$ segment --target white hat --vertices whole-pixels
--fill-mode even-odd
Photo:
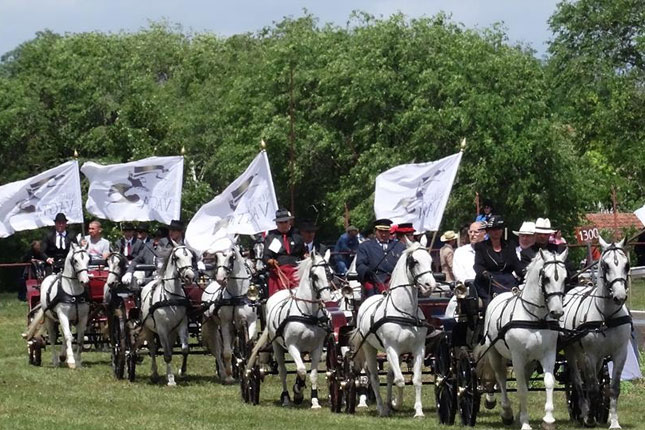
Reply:
[[[538,234],[551,234],[555,233],[555,230],[551,229],[551,224],[549,219],[547,218],[538,218],[535,223],[535,233]]]
[[[514,234],[519,236],[520,235],[531,235],[535,234],[535,232],[536,226],[534,222],[525,221],[521,226],[519,230],[520,231],[513,231]]]

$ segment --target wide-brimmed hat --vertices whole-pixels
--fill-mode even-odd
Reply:
[[[316,226],[314,222],[310,220],[302,220],[300,224],[300,228],[299,226],[300,231],[309,232],[315,232],[319,230],[318,226]]]
[[[519,230],[517,231],[513,231],[514,234],[518,236],[521,235],[534,235],[535,233],[535,223],[533,222],[528,221],[524,221]]]
[[[126,231],[135,230],[135,228],[133,224],[131,223],[123,223],[121,227],[121,228],[122,231]]]
[[[392,224],[392,221],[384,218],[385,219],[379,219],[374,222],[374,229],[379,230],[389,230]]]
[[[139,232],[149,232],[149,227],[148,223],[139,223],[136,229]]]
[[[168,229],[171,230],[179,230],[183,231],[185,227],[184,222],[180,220],[172,220],[168,225]]]
[[[458,236],[454,231],[450,230],[447,231],[446,230],[440,238],[441,242],[448,242],[453,240],[457,240]]]
[[[552,229],[550,220],[547,218],[538,218],[535,223],[535,233],[538,234],[551,234],[555,233],[556,230]]]
[[[489,219],[486,225],[486,230],[498,229],[502,229],[505,227],[505,223],[503,219],[500,215],[492,215]]]
[[[274,221],[277,222],[283,222],[288,221],[294,219],[294,218],[291,213],[287,210],[283,208],[276,210],[276,213]]]
[[[398,224],[396,232],[398,233],[402,233],[406,234],[409,233],[413,233],[416,231],[415,230],[412,223],[401,223],[399,224]]]
[[[64,213],[57,213],[54,219],[54,222],[66,222],[68,221]]]

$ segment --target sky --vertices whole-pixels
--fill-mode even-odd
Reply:
[[[527,44],[537,51],[536,56],[541,57],[545,56],[548,41],[551,37],[547,22],[560,0],[335,0],[235,0],[231,1],[209,0],[0,0],[0,55],[35,37],[36,32],[48,29],[60,34],[92,31],[111,32],[127,31],[132,32],[147,27],[149,22],[165,20],[173,24],[180,24],[184,30],[196,32],[210,32],[222,36],[255,31],[279,21],[286,16],[297,17],[302,15],[304,9],[318,17],[321,23],[331,22],[340,26],[345,25],[352,11],[357,10],[367,12],[378,17],[386,18],[394,13],[401,12],[410,17],[434,16],[440,10],[451,14],[453,21],[464,24],[468,28],[485,28],[497,22],[503,22],[510,42]]]

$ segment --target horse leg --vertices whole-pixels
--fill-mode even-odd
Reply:
[[[625,346],[619,347],[617,351],[612,355],[613,361],[613,368],[610,385],[610,393],[609,391],[610,402],[609,415],[610,429],[620,429],[621,427],[618,420],[617,409],[617,403],[620,392],[620,384],[622,372],[627,358],[627,349],[632,347],[630,342]]]
[[[168,333],[162,334],[158,333],[160,341],[163,351],[164,360],[166,364],[167,385],[173,387],[171,386],[176,386],[175,378],[172,367],[172,350],[174,342],[173,336]]]
[[[414,405],[415,413],[415,418],[419,418],[424,416],[422,405],[422,370],[425,353],[425,344],[421,341],[417,350],[414,354],[413,369],[413,383],[415,390],[415,401]],[[401,398],[402,396],[402,387],[399,392]],[[399,402],[400,405],[402,400],[400,397]]]
[[[182,364],[178,375],[184,377],[187,373],[187,362],[189,351],[188,321],[185,317],[178,329],[179,337],[181,345],[182,357]]]
[[[379,389],[380,382],[378,373],[377,350],[371,345],[366,342],[362,347],[365,354],[369,377],[377,404],[377,409],[380,416],[388,416],[390,413],[390,407],[388,404],[384,404],[380,395],[380,387]]]
[[[549,349],[540,361],[544,372],[544,381],[546,398],[545,409],[545,415],[543,419],[542,429],[555,429],[555,419],[553,415],[554,408],[553,399],[553,394],[555,383],[553,372],[555,361],[556,351],[553,349]],[[527,372],[527,377],[530,376]]]
[[[45,316],[45,322],[49,340],[51,346],[52,352],[52,363],[53,367],[58,367],[60,364],[60,359],[58,353],[56,344],[57,338],[55,323],[51,318]]]
[[[155,337],[151,334],[148,344],[150,354],[151,358],[151,373],[150,378],[152,382],[156,382],[159,378],[157,365],[156,358],[158,345]]]
[[[306,374],[306,367],[303,360],[300,352],[297,347],[293,344],[288,344],[288,351],[294,361],[294,363],[296,366],[296,381],[294,385],[294,403],[298,404],[302,399],[303,396],[302,391],[305,386]]]
[[[80,315],[77,315],[78,322],[77,326],[77,344],[76,348],[77,354],[75,358],[77,368],[82,367],[81,354],[83,347],[84,338],[84,334],[86,329],[89,315],[89,305],[87,310],[83,312],[80,312]]]
[[[311,409],[317,409],[321,408],[318,398],[317,384],[317,380],[318,372],[317,367],[321,357],[322,353],[322,347],[319,347],[310,353],[311,359],[310,381],[311,385]]]
[[[223,347],[223,351],[224,371],[225,375],[224,384],[231,384],[235,381],[232,375],[232,330],[233,328],[228,313],[227,313],[225,318],[221,318],[221,324],[220,328],[221,332]]]
[[[584,425],[588,427],[593,427],[596,425],[595,410],[598,404],[600,393],[597,375],[599,368],[602,364],[602,358],[596,357],[591,353],[585,353],[585,363],[586,365],[584,374],[587,393],[587,407],[585,411],[582,411],[582,416],[584,420]]]
[[[519,418],[521,426],[521,430],[532,430],[529,421],[528,406],[527,402],[528,398],[528,377],[530,376],[526,374],[526,370],[527,364],[525,358],[512,351],[512,356],[513,368],[515,372],[518,396],[520,404],[520,408]]]
[[[66,353],[66,360],[68,367],[73,369],[76,368],[76,363],[74,359],[74,354],[72,344],[72,334],[68,317],[61,309],[60,306],[57,309],[57,314],[59,321],[59,326],[62,332],[64,340],[64,346]]]
[[[274,342],[273,345],[274,356],[278,364],[278,368],[279,374],[282,384],[283,389],[281,395],[281,402],[282,406],[289,406],[290,402],[289,393],[287,388],[285,359],[284,355],[285,351],[281,346]]]
[[[393,370],[390,366],[390,368],[387,373],[386,380],[387,384],[386,385],[386,403],[390,405],[391,405],[392,409],[396,410],[399,405],[394,401],[392,399],[392,390],[393,386],[394,374]]]
[[[501,405],[502,409],[501,416],[502,421],[505,425],[509,425],[513,423],[514,419],[512,408],[508,395],[506,384],[507,378],[506,360],[495,347],[491,347],[487,353],[489,362],[495,374],[495,378],[500,389]]]

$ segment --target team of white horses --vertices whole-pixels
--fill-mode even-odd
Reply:
[[[620,428],[616,411],[622,370],[626,360],[626,347],[631,335],[631,318],[624,303],[627,296],[629,264],[623,241],[609,244],[601,238],[602,253],[596,285],[575,288],[565,294],[567,251],[559,255],[542,250],[528,267],[525,285],[516,290],[497,295],[488,306],[484,324],[484,339],[475,352],[482,364],[482,378],[493,374],[501,393],[501,416],[504,423],[513,423],[514,417],[506,389],[507,361],[511,359],[520,401],[519,420],[522,430],[530,429],[527,406],[528,378],[539,362],[543,370],[546,398],[543,428],[554,428],[553,409],[554,368],[558,338],[574,338],[573,342],[565,342],[565,352],[573,386],[578,394],[580,413],[586,425],[593,425],[595,416],[589,401],[599,396],[596,379],[605,358],[610,357],[613,362],[610,390],[610,428]],[[415,417],[423,416],[421,400],[421,376],[428,326],[418,307],[418,293],[430,294],[436,286],[429,252],[418,243],[409,243],[393,272],[388,294],[370,297],[361,304],[352,338],[355,369],[367,369],[381,416],[388,416],[392,407],[400,407],[404,382],[399,363],[400,354],[411,354],[413,358],[413,384],[415,388]],[[284,356],[287,351],[296,363],[297,373],[293,401],[302,401],[306,375],[303,353],[308,352],[311,359],[311,408],[320,408],[317,392],[317,370],[327,333],[324,303],[332,300],[328,259],[314,252],[298,266],[299,286],[291,290],[282,290],[270,297],[265,306],[265,327],[248,361],[253,362],[262,348],[271,342],[283,385],[282,404],[290,404]],[[207,347],[216,357],[224,382],[232,382],[232,347],[235,327],[244,327],[246,340],[256,338],[256,312],[244,300],[257,264],[244,260],[236,244],[217,253],[213,281],[205,288],[202,300],[206,304],[202,334]],[[168,385],[176,385],[171,363],[173,345],[179,336],[184,360],[179,374],[185,373],[188,349],[187,312],[188,301],[181,285],[194,282],[193,255],[187,247],[179,246],[172,250],[156,278],[141,290],[142,325],[137,348],[146,341],[152,357],[152,375],[157,376],[155,333],[163,347]],[[58,366],[55,323],[59,324],[65,339],[65,357],[70,368],[81,366],[80,354],[89,308],[84,292],[89,280],[87,270],[90,256],[83,249],[72,245],[61,274],[48,276],[41,285],[41,309],[28,329],[27,338],[35,336],[44,318],[52,347],[52,365]],[[389,365],[386,402],[379,395],[377,350],[386,352]],[[108,258],[111,286],[126,269],[121,258]],[[77,350],[72,349],[71,323],[76,324]],[[392,399],[393,384],[398,388],[397,399]],[[583,396],[583,382],[589,394]]]

